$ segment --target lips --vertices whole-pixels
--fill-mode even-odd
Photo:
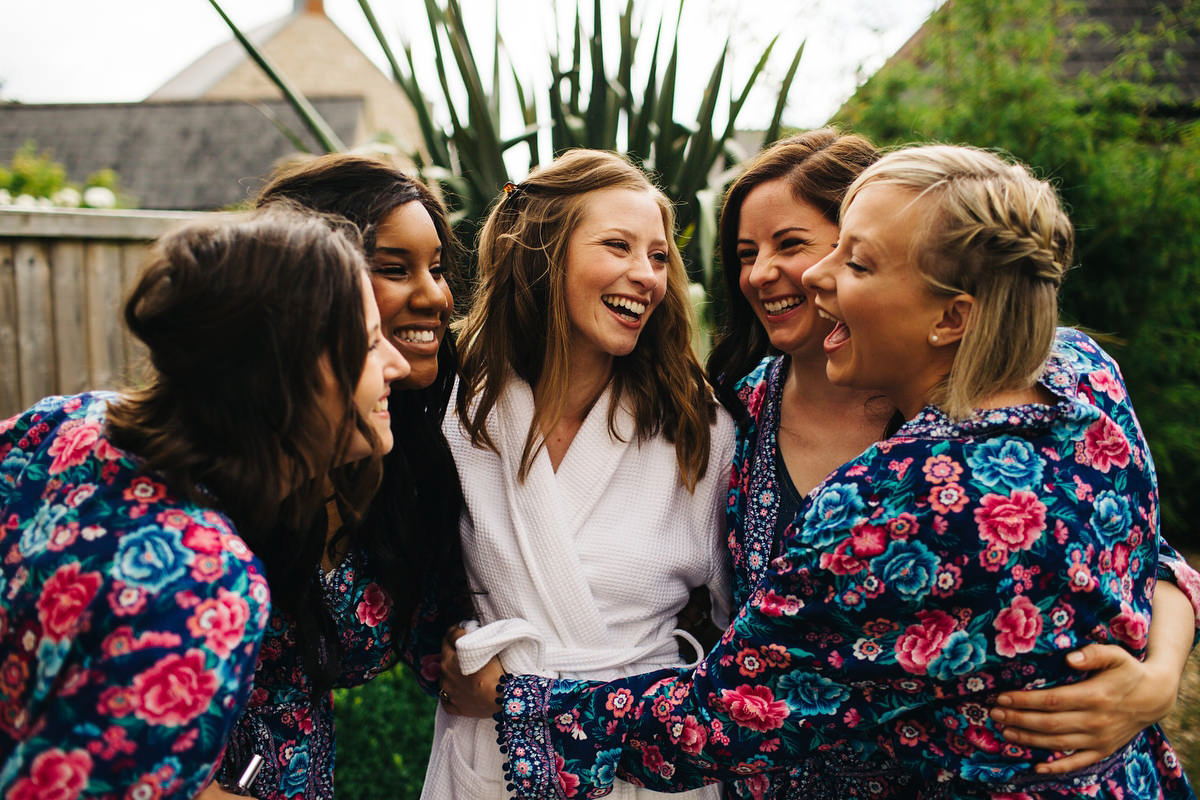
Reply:
[[[828,320],[834,323],[834,328],[827,336],[824,341],[825,348],[827,352],[840,346],[850,339],[850,331],[845,323],[828,312],[818,306],[817,313],[818,317],[822,319]]]
[[[647,309],[647,303],[634,298],[618,295],[603,295],[600,300],[611,310],[619,315],[632,321],[640,319]]]
[[[804,304],[807,299],[802,295],[792,296],[761,301],[763,308],[768,315],[772,316],[782,314]]]

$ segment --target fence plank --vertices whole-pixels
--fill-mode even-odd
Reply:
[[[120,324],[119,320],[122,276],[120,246],[112,242],[93,241],[85,244],[84,257],[87,291],[86,324],[88,336],[89,384],[92,389],[119,389],[125,366],[124,352],[119,333]]]
[[[52,270],[57,393],[74,394],[89,388],[87,331],[85,319],[87,285],[84,268],[84,243],[77,240],[61,240],[50,242],[49,257]]]
[[[53,330],[54,311],[51,287],[51,275],[45,247],[41,243],[26,241],[16,245],[13,250],[16,284],[18,344],[18,355],[20,366],[20,394],[22,406],[29,406],[44,397],[55,393],[55,368]]]
[[[125,362],[125,370],[123,374],[124,383],[128,385],[137,385],[142,380],[147,352],[145,346],[130,333],[121,320],[119,326]],[[125,242],[122,247],[122,271],[123,275],[122,304],[142,271],[148,257],[150,247],[149,243],[137,242]]]
[[[0,419],[5,419],[23,410],[20,391],[20,365],[18,355],[18,334],[17,325],[18,317],[13,246],[7,242],[0,240]]]

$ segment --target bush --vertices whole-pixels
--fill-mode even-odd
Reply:
[[[419,797],[431,748],[436,700],[423,692],[407,667],[399,665],[363,686],[335,692],[336,735],[336,789],[338,796],[355,800],[396,800]]]
[[[945,6],[928,22],[927,33],[903,62],[890,64],[867,83],[841,113],[837,121],[884,144],[926,140],[961,142],[1007,151],[1057,184],[1077,229],[1077,270],[1070,274],[1061,295],[1064,320],[1095,331],[1120,363],[1158,466],[1164,532],[1175,545],[1200,550],[1200,534],[1188,523],[1200,513],[1200,375],[1200,139],[1196,109],[1180,102],[1173,82],[1181,38],[1200,36],[1200,1],[1183,0],[1124,35],[1082,21],[1084,4],[1049,0],[961,0]],[[1108,51],[1113,58],[1101,72],[1070,74],[1065,55],[1075,46]]]

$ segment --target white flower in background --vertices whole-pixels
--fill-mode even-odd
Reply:
[[[11,193],[6,189],[0,189],[0,205],[11,205],[13,201]]]
[[[12,204],[17,207],[26,208],[31,208],[36,207],[36,201],[34,197],[28,194],[20,194],[14,199]]]
[[[53,195],[51,199],[55,206],[73,208],[79,207],[82,201],[82,197],[79,191],[71,187],[67,187],[60,190]]]
[[[109,188],[98,186],[94,186],[86,189],[83,194],[83,201],[84,205],[94,208],[115,208],[117,204],[117,200],[115,194]]]
[[[35,206],[38,208],[44,209],[53,207],[53,204],[50,198],[46,197],[36,197],[35,200]]]

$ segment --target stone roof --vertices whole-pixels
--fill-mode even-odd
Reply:
[[[284,100],[186,100],[164,102],[85,104],[0,104],[0,163],[9,163],[24,142],[33,141],[40,152],[45,150],[66,168],[69,181],[82,183],[90,174],[105,167],[117,171],[120,186],[132,194],[139,208],[179,210],[212,210],[240,203],[252,195],[279,159],[296,153],[296,145],[272,122],[272,115],[297,134],[310,152],[321,150]],[[361,97],[318,97],[309,99],[345,143],[359,139],[363,102]]]

